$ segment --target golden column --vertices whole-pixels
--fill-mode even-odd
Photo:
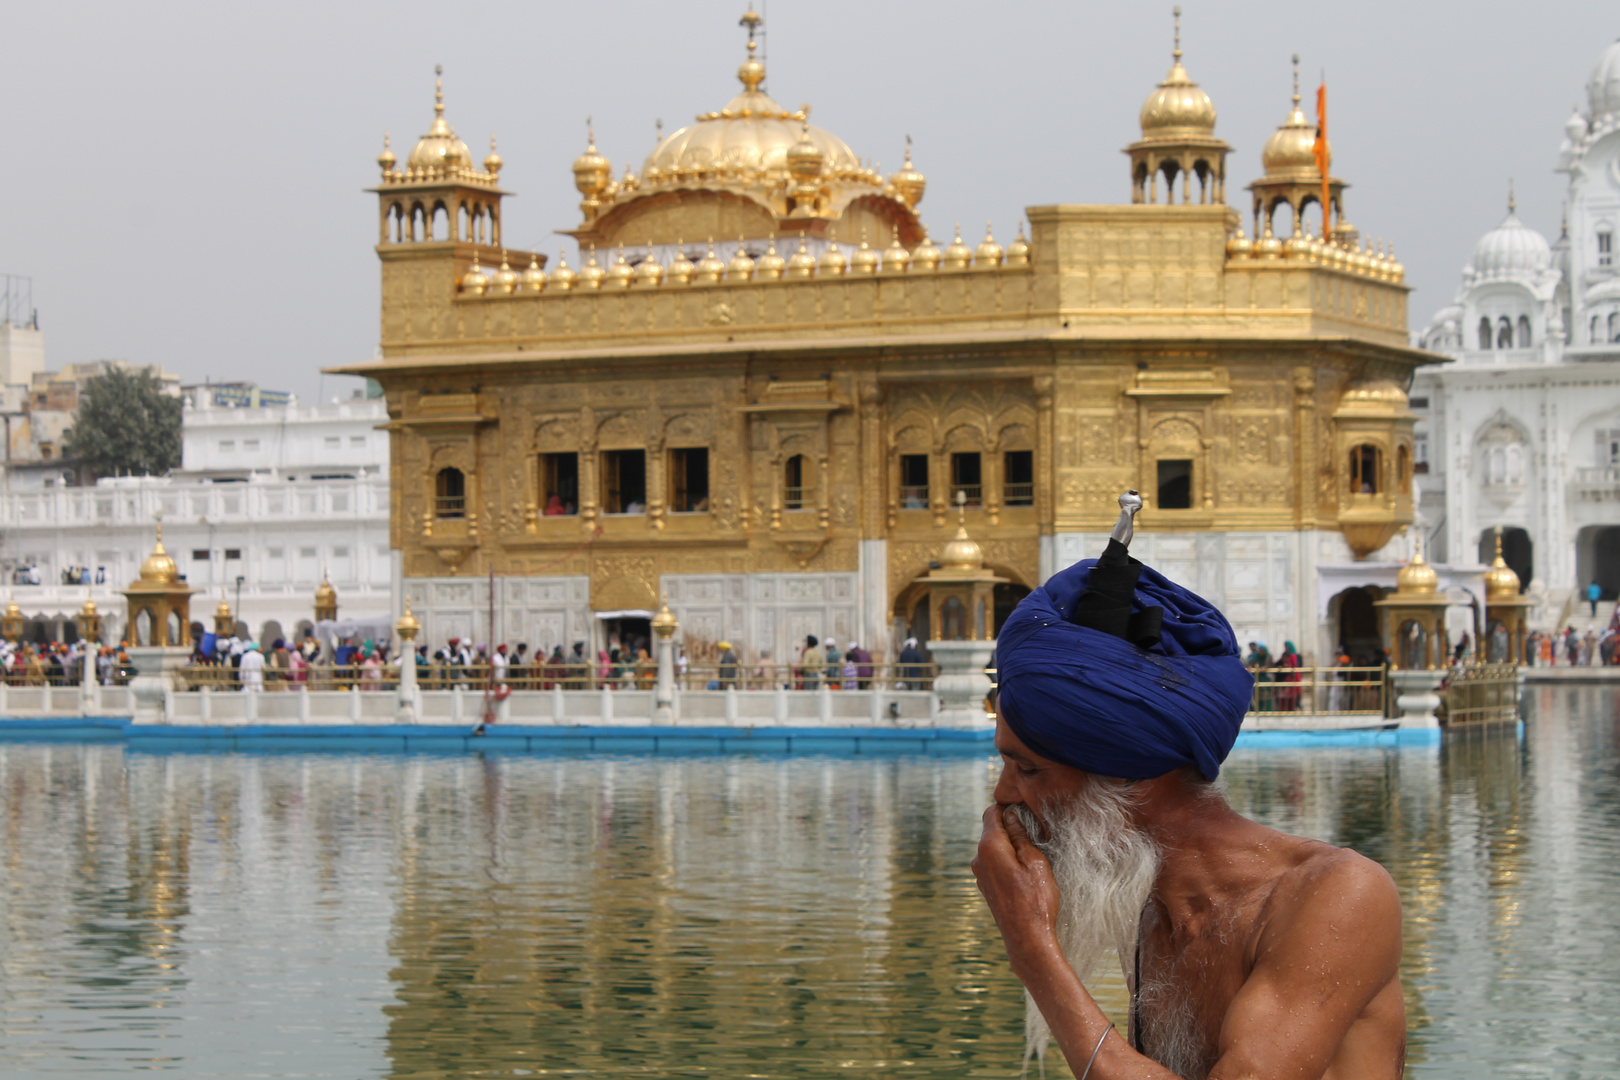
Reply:
[[[236,619],[228,602],[222,598],[214,613],[215,631],[216,636],[222,638],[234,636],[235,632]]]
[[[402,643],[399,658],[399,675],[396,705],[396,719],[402,723],[412,723],[419,714],[417,695],[415,640],[421,628],[421,624],[411,611],[409,599],[406,598],[404,611],[394,628]]]
[[[20,609],[14,598],[8,602],[4,615],[0,619],[0,634],[11,644],[16,645],[20,640],[25,629],[26,621]]]
[[[651,621],[651,628],[656,636],[657,660],[655,703],[653,718],[654,723],[672,723],[675,717],[674,706],[674,649],[672,639],[680,625],[668,606],[666,593],[662,601],[660,610]]]
[[[314,603],[314,615],[317,622],[325,620],[336,620],[338,611],[338,601],[336,592],[323,572],[323,581],[316,591]]]

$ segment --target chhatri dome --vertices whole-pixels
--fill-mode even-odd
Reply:
[[[411,169],[432,169],[459,166],[470,166],[472,161],[469,149],[445,120],[442,84],[442,67],[436,67],[435,106],[435,118],[429,131],[420,138],[407,160],[407,167]]]
[[[1166,76],[1145,99],[1139,114],[1142,137],[1125,149],[1130,159],[1134,203],[1159,203],[1159,180],[1164,180],[1164,203],[1215,205],[1225,203],[1226,157],[1231,147],[1215,135],[1217,112],[1209,95],[1192,80],[1183,64],[1180,36],[1180,7],[1175,8],[1172,65]],[[1181,186],[1179,200],[1175,187]]]
[[[1587,90],[1594,123],[1609,114],[1620,112],[1620,39],[1608,46],[1599,59],[1588,82]]]
[[[1319,176],[1314,151],[1316,124],[1306,116],[1300,105],[1301,99],[1298,74],[1298,57],[1295,55],[1291,110],[1284,121],[1268,139],[1262,150],[1261,158],[1266,177]],[[1332,160],[1331,143],[1327,155],[1330,169]]]
[[[1140,111],[1140,124],[1144,139],[1173,138],[1185,135],[1213,136],[1217,117],[1216,109],[1209,95],[1192,80],[1182,63],[1178,6],[1174,11],[1176,23],[1172,66],[1165,78],[1147,98]]]
[[[1516,213],[1516,201],[1510,188],[1507,216],[1499,226],[1484,235],[1477,244],[1472,257],[1471,268],[1477,279],[1496,278],[1538,274],[1547,269],[1551,261],[1550,245],[1540,233],[1524,225]]]

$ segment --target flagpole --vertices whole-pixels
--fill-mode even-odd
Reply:
[[[1318,129],[1314,151],[1320,175],[1321,191],[1320,195],[1323,217],[1323,240],[1327,243],[1332,243],[1331,216],[1332,209],[1329,178],[1329,157],[1327,135],[1325,70],[1324,68],[1319,86],[1317,98]]]

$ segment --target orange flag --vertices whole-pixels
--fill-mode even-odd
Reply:
[[[1327,241],[1331,239],[1330,223],[1329,156],[1327,137],[1326,102],[1325,79],[1319,86],[1317,94],[1317,126],[1313,150],[1313,155],[1319,172],[1321,184],[1321,207],[1323,215],[1323,240]]]

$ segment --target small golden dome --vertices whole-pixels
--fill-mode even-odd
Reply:
[[[800,137],[786,151],[786,162],[789,173],[794,179],[802,183],[813,180],[819,175],[826,157],[820,147],[810,138],[807,121],[801,128]]]
[[[15,619],[20,619],[23,617],[19,606],[13,597],[8,602],[7,606],[5,610],[4,618],[8,620]]]
[[[520,283],[522,290],[526,293],[539,293],[543,291],[547,282],[547,275],[538,260],[537,252],[531,252],[531,264],[521,275]]]
[[[726,266],[715,254],[713,241],[711,237],[706,255],[695,265],[694,281],[701,284],[716,283],[722,279]]]
[[[1274,236],[1269,222],[1267,222],[1263,235],[1255,244],[1253,250],[1254,256],[1261,259],[1276,259],[1281,257],[1283,248],[1282,242]]]
[[[222,598],[217,606],[215,610],[214,616],[217,621],[228,622],[232,619],[232,609],[228,601]]]
[[[991,223],[987,223],[985,238],[975,250],[974,255],[974,265],[981,268],[999,266],[1004,256],[1004,249],[994,240]]]
[[[549,284],[555,291],[570,291],[576,286],[578,274],[566,264],[566,253],[560,251],[558,265],[549,275]]]
[[[1404,596],[1421,595],[1433,595],[1438,591],[1439,578],[1437,572],[1426,562],[1420,545],[1410,561],[1397,575],[1397,593]]]
[[[445,119],[442,86],[442,68],[436,68],[435,118],[429,132],[421,137],[407,160],[408,169],[434,170],[455,167],[471,167],[471,156],[466,144],[460,140]]]
[[[1518,599],[1521,589],[1521,582],[1517,574],[1505,562],[1502,550],[1502,534],[1499,528],[1495,536],[1495,552],[1493,561],[1485,576],[1487,603]]]
[[[696,267],[685,254],[683,242],[678,239],[676,246],[676,257],[667,269],[667,280],[672,284],[686,285],[691,282],[696,272]]]
[[[171,585],[178,583],[178,574],[176,564],[163,547],[161,525],[158,524],[154,549],[142,563],[139,572],[139,581],[143,583]]]
[[[664,276],[664,269],[655,256],[653,245],[649,242],[646,257],[636,266],[634,280],[637,287],[656,287],[662,283]]]
[[[606,190],[610,181],[611,164],[598,152],[594,142],[594,133],[588,125],[588,146],[586,151],[574,161],[572,168],[575,178],[576,188],[588,198],[594,198]]]
[[[832,275],[842,275],[846,273],[848,266],[848,261],[841,251],[834,237],[818,262],[818,268],[820,273]]]
[[[669,609],[666,596],[662,601],[660,610],[652,619],[650,625],[655,634],[661,639],[667,640],[675,633],[679,625],[677,619]]]
[[[898,227],[893,227],[891,245],[883,251],[881,267],[885,273],[903,273],[909,268],[911,256],[900,243],[898,236]]]
[[[462,279],[463,290],[472,295],[484,295],[490,284],[489,278],[484,274],[475,253],[472,265]]]
[[[863,237],[860,247],[851,256],[849,264],[851,272],[856,274],[871,275],[876,273],[881,264],[882,258],[880,253],[868,245],[863,229]]]
[[[628,289],[634,277],[634,270],[626,260],[623,244],[620,244],[615,262],[608,268],[604,281],[606,287],[616,289]]]
[[[942,261],[945,270],[964,270],[970,265],[973,251],[963,243],[960,233],[960,226],[958,222],[953,242],[944,249]]]
[[[416,638],[421,629],[421,625],[411,609],[408,597],[405,602],[405,610],[395,625],[395,631],[404,642],[411,642]]]
[[[979,545],[969,537],[965,527],[965,522],[959,522],[959,527],[953,539],[946,544],[941,554],[940,569],[945,571],[966,572],[977,571],[983,569],[983,553]]]
[[[743,243],[743,238],[739,237],[739,245],[734,255],[726,265],[724,280],[732,282],[745,282],[752,279],[755,268],[755,262],[747,253]]]
[[[755,263],[756,275],[763,280],[773,280],[782,278],[786,269],[787,261],[776,251],[773,238],[769,243],[767,251]]]
[[[923,240],[911,253],[913,270],[937,270],[942,258],[941,250],[932,242],[925,229]]]
[[[314,600],[316,609],[333,608],[337,607],[338,599],[336,591],[330,583],[328,578],[323,573],[323,581],[316,591]]]
[[[808,249],[806,236],[801,233],[801,242],[797,251],[789,258],[788,263],[787,276],[797,278],[806,278],[814,276],[817,270],[817,262],[815,257]]]
[[[1143,138],[1169,138],[1213,135],[1217,116],[1212,100],[1190,77],[1183,65],[1180,44],[1179,7],[1175,12],[1173,64],[1165,78],[1147,98],[1140,110],[1139,117]]]
[[[895,192],[909,207],[914,208],[921,201],[926,189],[926,177],[913,167],[911,157],[911,138],[907,136],[904,162],[901,169],[888,179]]]
[[[490,142],[490,151],[483,163],[485,170],[493,176],[497,175],[504,162],[496,148],[496,137],[492,134]]]
[[[1237,233],[1227,242],[1227,257],[1232,260],[1246,259],[1250,257],[1253,249],[1253,244],[1246,236],[1240,226]]]
[[[606,271],[598,264],[595,245],[591,244],[589,251],[588,259],[585,265],[580,271],[577,278],[577,287],[589,290],[599,290],[606,278]]]
[[[382,172],[386,174],[392,170],[397,160],[391,149],[389,134],[385,133],[385,142],[384,149],[378,157],[377,162]]]
[[[1266,177],[1291,176],[1300,178],[1319,177],[1315,156],[1316,126],[1306,116],[1301,108],[1298,80],[1298,55],[1294,59],[1294,81],[1291,110],[1285,120],[1268,139],[1262,150],[1262,163]],[[1331,169],[1331,146],[1328,150],[1328,164]]]
[[[81,607],[79,614],[81,618],[94,617],[98,616],[98,607],[93,599],[87,597]]]
[[[1005,264],[1010,267],[1017,266],[1028,266],[1030,261],[1030,249],[1023,232],[1022,223],[1020,221],[1015,239],[1008,247],[1006,251]]]
[[[503,250],[501,267],[493,277],[493,286],[495,291],[504,294],[512,294],[518,289],[519,275],[511,269],[505,252]]]

